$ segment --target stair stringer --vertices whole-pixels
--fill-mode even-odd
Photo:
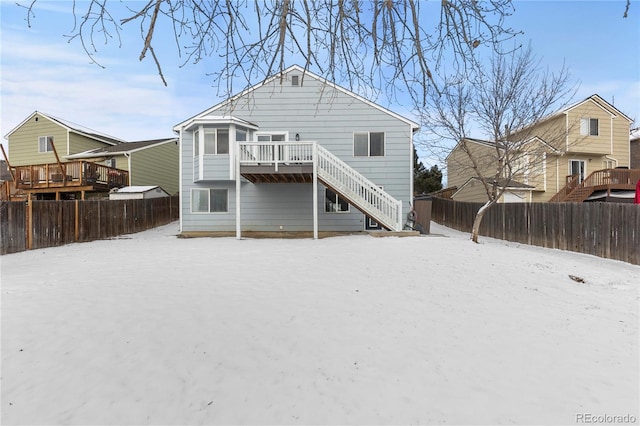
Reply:
[[[371,217],[387,229],[393,231],[402,231],[402,201],[397,200],[339,158],[321,146],[317,144],[317,176],[322,183],[339,194],[360,211]]]

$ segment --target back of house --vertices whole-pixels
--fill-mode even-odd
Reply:
[[[294,65],[276,76],[175,126],[180,138],[181,162],[181,232],[280,231],[310,231],[317,227],[321,231],[360,231],[371,228],[397,229],[400,216],[408,211],[412,198],[413,134],[418,128],[417,124]],[[397,200],[399,208],[387,207],[389,200]],[[313,185],[315,175],[319,178],[319,185]],[[386,213],[395,217],[388,223]]]

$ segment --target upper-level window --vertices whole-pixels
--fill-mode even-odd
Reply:
[[[217,128],[204,128],[204,154],[229,154],[229,130],[225,128],[226,129]]]
[[[590,118],[581,118],[580,127],[580,135],[595,136],[599,135],[598,130],[599,126],[598,125],[598,119]]]
[[[39,152],[43,153],[48,152],[52,152],[53,150],[53,136],[42,136],[38,138],[39,144]]]
[[[114,158],[110,158],[105,161],[107,167],[116,168],[116,159]]]
[[[197,130],[196,129],[193,133],[193,142],[194,150],[193,148],[194,156],[196,156],[196,158],[199,154],[199,131]]]
[[[354,156],[384,156],[385,147],[384,146],[384,132],[356,132],[354,135]]]
[[[258,134],[257,137],[258,142],[275,142],[286,141],[286,134],[284,133],[271,133],[267,134]]]

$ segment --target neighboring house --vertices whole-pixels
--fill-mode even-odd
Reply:
[[[524,141],[517,166],[522,172],[514,175],[510,181],[501,180],[497,186],[506,190],[499,202],[530,201],[534,202],[599,200],[604,193],[608,201],[618,193],[622,194],[634,186],[640,176],[640,171],[629,170],[631,165],[629,131],[632,120],[598,95],[592,95],[584,100],[555,113],[536,123],[514,132],[510,139]],[[448,186],[458,188],[451,198],[461,201],[487,201],[487,196],[467,155],[458,144],[447,157]],[[496,149],[500,149],[500,143],[467,138],[465,145],[479,161],[478,167],[485,177],[494,177]]]
[[[12,192],[12,199],[19,196],[40,199],[85,199],[85,194],[96,193],[108,194],[110,189],[134,184],[149,185],[160,185],[168,192],[178,190],[178,149],[175,138],[128,143],[123,140],[98,132],[42,112],[35,111],[5,136],[8,141],[8,160],[16,178]]]
[[[170,196],[158,186],[128,186],[121,188],[113,189],[109,194],[109,200],[130,200],[147,199],[167,197]]]
[[[403,223],[403,212],[408,212],[413,192],[413,135],[418,129],[418,124],[296,66],[292,66],[279,74],[175,126],[174,130],[179,134],[181,155],[180,228],[183,233],[212,232],[234,232],[239,238],[243,231],[277,232],[282,231],[313,231],[316,238],[318,231],[358,231],[383,228],[401,231]]]
[[[630,137],[630,169],[640,169],[640,128],[636,128],[631,132]]]
[[[84,160],[96,162],[128,172],[129,184],[133,186],[158,186],[171,195],[179,193],[179,150],[177,137],[162,139],[122,143],[112,146],[107,146],[67,156],[67,160]]]

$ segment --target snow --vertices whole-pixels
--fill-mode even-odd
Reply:
[[[127,186],[129,187],[124,187],[120,188],[113,192],[124,193],[143,193],[158,188],[158,186]]]
[[[364,235],[320,239],[292,239],[176,238],[177,222],[166,226],[120,238],[5,255],[1,259],[2,354],[1,424],[144,425],[256,424],[580,424],[588,416],[625,416],[639,420],[639,266],[575,253],[533,247],[484,238],[474,245],[467,235],[432,224],[432,236],[375,238]]]

